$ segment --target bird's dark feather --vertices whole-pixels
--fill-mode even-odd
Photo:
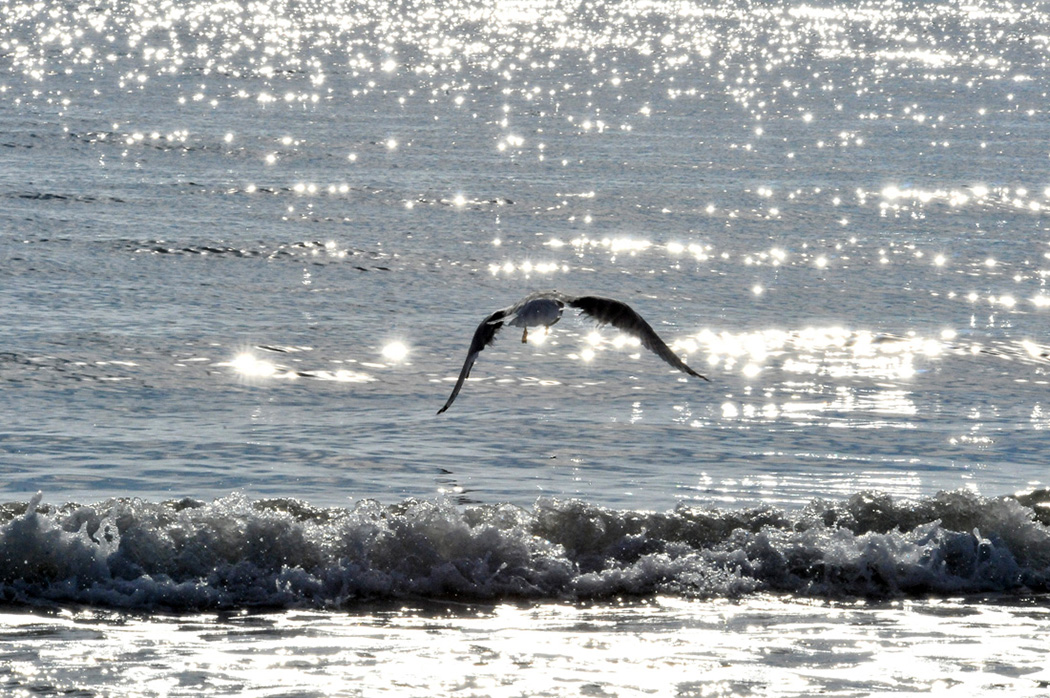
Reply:
[[[568,300],[568,305],[578,309],[602,325],[608,324],[638,338],[646,349],[650,350],[669,364],[681,371],[704,380],[709,380],[692,369],[680,359],[641,316],[628,305],[614,299],[592,296],[583,296]]]
[[[454,388],[446,403],[437,413],[440,414],[447,410],[455,399],[462,388],[464,382],[468,377],[479,353],[494,341],[497,333],[503,325],[503,318],[508,315],[508,309],[502,309],[491,314],[477,327],[468,350],[468,354]]]

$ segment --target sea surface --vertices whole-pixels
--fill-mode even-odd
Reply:
[[[980,0],[855,2],[466,0],[0,0],[0,692],[5,696],[777,696],[915,694],[1046,696],[1050,601],[1050,9],[1043,3]],[[674,370],[631,337],[568,309],[550,331],[507,328],[481,354],[454,405],[440,416],[479,322],[536,290],[614,298],[631,305],[706,382]]]

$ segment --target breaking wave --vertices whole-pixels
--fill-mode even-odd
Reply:
[[[879,493],[859,493],[841,502],[818,500],[793,513],[771,508],[724,510],[684,505],[663,513],[611,509],[577,500],[540,499],[530,510],[507,504],[464,507],[445,500],[407,500],[389,505],[366,499],[348,508],[316,508],[295,499],[252,500],[236,494],[209,503],[188,499],[158,503],[134,499],[114,499],[92,504],[43,505],[40,498],[0,506],[0,602],[19,604],[83,604],[153,610],[188,610],[262,607],[299,608],[348,608],[357,603],[404,598],[492,601],[519,599],[583,600],[660,594],[706,598],[773,592],[830,597],[884,597],[968,593],[1025,593],[1050,591],[1050,491],[993,499],[958,490],[915,502],[898,501]]]

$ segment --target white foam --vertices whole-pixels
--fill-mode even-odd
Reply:
[[[682,506],[665,513],[609,509],[577,500],[540,500],[529,510],[507,505],[460,507],[448,501],[407,500],[390,506],[366,499],[347,509],[319,509],[294,499],[254,500],[235,495],[207,503],[188,500],[158,503],[134,499],[110,500],[89,505],[41,506],[39,495],[26,504],[7,504],[0,511],[0,600],[23,603],[82,603],[121,607],[174,610],[246,607],[344,607],[356,602],[391,598],[578,599],[667,594],[689,597],[736,596],[762,590],[833,597],[1041,591],[1050,590],[1050,531],[1016,498],[983,498],[968,492],[953,492],[917,502],[898,502],[882,494],[860,493],[843,502],[815,501],[802,512],[785,513],[774,509],[720,510]]]

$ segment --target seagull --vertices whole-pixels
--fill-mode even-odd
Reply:
[[[449,398],[437,414],[445,412],[455,400],[481,351],[493,342],[498,331],[505,325],[523,328],[521,343],[527,343],[529,328],[543,327],[548,329],[560,320],[565,306],[570,306],[597,321],[599,325],[609,324],[639,339],[641,344],[675,368],[694,377],[709,380],[686,365],[668,346],[642,317],[628,305],[618,300],[595,296],[572,296],[553,291],[544,291],[531,294],[511,306],[496,311],[484,319],[476,329],[460,374]]]

